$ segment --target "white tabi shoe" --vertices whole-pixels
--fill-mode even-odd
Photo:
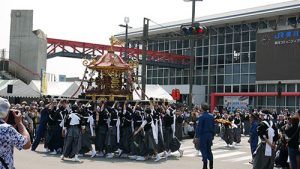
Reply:
[[[179,149],[178,152],[179,150],[180,157],[184,156],[183,155],[183,153],[184,151]]]
[[[161,160],[161,158],[159,154],[157,154],[156,159],[153,161],[157,162]]]
[[[53,151],[48,154],[52,155],[56,155],[57,154],[56,150]]]
[[[139,156],[136,158],[136,161],[145,161],[145,157]]]
[[[62,155],[60,156],[61,160],[64,160],[64,155]]]
[[[133,156],[128,156],[130,160],[136,160],[137,158],[137,156],[135,155],[131,155]]]
[[[99,157],[104,157],[104,153],[101,151],[96,155]]]
[[[92,150],[91,158],[94,158],[96,155],[97,154],[95,150]]]
[[[110,158],[109,159],[113,158],[113,154],[112,153],[108,153],[106,156],[106,158]]]
[[[77,156],[76,154],[74,158],[72,158],[72,161],[76,162],[80,162],[82,161],[78,158],[78,154]]]

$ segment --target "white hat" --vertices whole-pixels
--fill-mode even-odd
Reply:
[[[8,114],[10,108],[10,104],[8,100],[1,97],[0,98],[0,117],[1,119],[6,118],[6,117]]]

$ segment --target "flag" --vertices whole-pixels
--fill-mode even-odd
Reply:
[[[41,87],[41,95],[46,95],[47,93],[47,82],[46,71],[42,70],[41,73],[42,71]]]

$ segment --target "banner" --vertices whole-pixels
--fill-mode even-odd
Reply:
[[[47,76],[46,71],[42,70],[41,73],[42,73],[41,82],[41,95],[46,95],[47,93],[47,78],[46,74]]]
[[[247,107],[249,104],[249,97],[247,96],[224,96],[224,107],[228,107],[226,108],[230,111],[235,111],[237,108],[242,109],[247,109]]]

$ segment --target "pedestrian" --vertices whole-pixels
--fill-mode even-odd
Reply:
[[[78,106],[77,105],[73,105],[70,114],[66,115],[64,122],[63,133],[66,133],[65,138],[63,149],[63,153],[61,157],[61,160],[64,160],[65,157],[70,158],[75,162],[81,162],[79,158],[78,157],[79,152],[81,148],[81,144],[82,132],[85,128],[82,126],[82,122],[83,120],[82,116],[78,114],[79,110]]]
[[[49,119],[49,111],[51,111],[51,106],[52,108],[51,102],[50,104],[46,106],[46,107],[41,110],[40,123],[37,130],[36,135],[36,136],[32,145],[31,151],[35,151],[39,144],[42,138],[44,138],[45,135],[47,131],[47,123]],[[45,150],[48,151],[48,150],[49,149]]]
[[[233,140],[235,145],[240,143],[241,141],[241,137],[242,123],[241,119],[240,114],[241,113],[237,112],[233,121],[233,126],[234,124],[233,131]]]
[[[25,149],[29,149],[31,146],[30,136],[28,132],[22,122],[22,119],[21,112],[16,110],[8,110],[10,109],[10,105],[7,99],[1,98],[0,99],[0,168],[7,169],[13,169],[14,167],[14,156],[13,158],[14,147],[15,147],[19,150]]]
[[[250,147],[252,156],[252,160],[248,163],[253,164],[254,153],[257,147],[258,143],[258,135],[257,131],[258,121],[258,115],[255,113],[254,113],[250,115],[249,118],[251,124],[250,133],[250,137],[248,141],[250,143]]]
[[[261,142],[258,146],[257,150],[255,151],[255,155],[253,163],[253,169],[273,169],[274,166],[276,142],[279,139],[278,134],[276,126],[274,125],[272,121],[271,114],[268,110],[262,110],[260,113],[262,118],[263,118],[259,125],[258,126],[257,131],[259,136],[261,140]]]
[[[293,116],[289,119],[288,123],[285,126],[285,133],[287,137],[288,153],[291,169],[296,169],[300,168],[300,166],[297,166],[297,157],[298,155],[299,157],[300,153],[298,150],[299,144],[298,140],[299,136],[299,127],[298,125],[299,121],[298,116]]]
[[[201,115],[198,120],[198,125],[196,131],[199,141],[199,146],[202,156],[203,165],[203,169],[207,169],[207,160],[209,160],[209,168],[212,169],[213,169],[213,156],[211,148],[213,139],[214,139],[214,117],[210,114],[208,113],[209,107],[207,103],[202,103],[201,106],[201,111],[203,111],[202,117]]]

